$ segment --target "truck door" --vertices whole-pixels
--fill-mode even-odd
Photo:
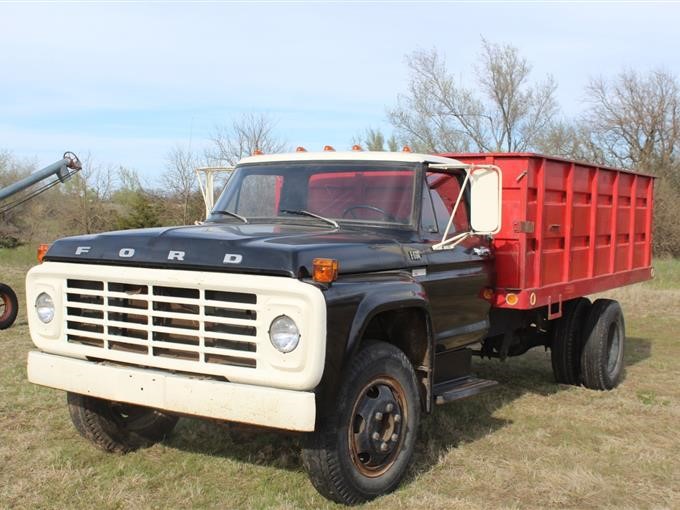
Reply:
[[[492,270],[490,240],[485,236],[472,236],[451,249],[433,251],[430,247],[440,241],[460,191],[460,179],[453,174],[433,173],[428,175],[426,183],[423,187],[423,199],[421,221],[421,234],[428,249],[423,250],[427,272],[422,281],[428,294],[431,305],[433,326],[439,352],[455,349],[478,341],[485,336],[489,326],[488,315],[490,304],[481,297],[482,290],[491,284]],[[457,232],[470,231],[468,197],[464,195],[456,213],[453,224]]]

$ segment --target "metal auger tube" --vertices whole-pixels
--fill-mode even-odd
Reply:
[[[23,179],[0,190],[0,200],[3,200],[30,187],[35,184],[54,175],[62,182],[68,179],[73,171],[78,171],[83,167],[75,154],[67,151],[62,159],[40,170],[29,175]]]

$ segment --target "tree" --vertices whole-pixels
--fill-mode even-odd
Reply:
[[[203,165],[195,154],[188,149],[177,145],[169,151],[166,160],[166,170],[162,176],[162,180],[165,192],[171,205],[177,205],[178,214],[170,214],[172,222],[187,225],[200,218],[202,213],[202,200],[198,188],[197,177],[194,170]],[[167,208],[169,213],[171,208]]]
[[[147,228],[160,226],[160,221],[157,208],[153,202],[152,198],[147,192],[140,191],[134,195],[131,206],[125,216],[119,218],[117,224],[117,228],[122,229]]]
[[[532,149],[545,128],[551,124],[558,110],[555,98],[556,84],[550,75],[541,83],[529,84],[531,67],[514,46],[494,44],[482,39],[482,51],[476,69],[476,87],[482,94],[477,93],[457,82],[449,72],[443,59],[435,49],[415,52],[406,58],[411,73],[408,92],[399,96],[396,107],[388,112],[388,117],[401,136],[419,150],[432,152],[455,151],[524,151]]]
[[[111,229],[115,223],[116,217],[114,208],[110,202],[111,197],[114,190],[114,179],[115,173],[112,169],[103,167],[94,163],[93,159],[89,155],[82,160],[83,168],[64,184],[65,199],[61,213],[65,230],[75,233],[84,233],[88,234]]]
[[[680,148],[680,87],[674,75],[658,70],[644,76],[634,71],[624,71],[611,81],[602,78],[592,79],[587,88],[587,100],[592,107],[582,120],[589,125],[596,143],[603,149],[608,160],[615,165],[630,167],[647,167],[648,171],[654,171],[676,180],[678,156]],[[667,173],[672,170],[673,176]]]
[[[398,143],[394,135],[391,135],[389,139],[386,140],[384,135],[380,129],[369,128],[364,133],[364,134],[354,138],[353,143],[361,146],[369,151],[391,151],[393,152],[398,150]]]
[[[677,220],[677,196],[680,191],[680,161],[678,154],[680,147],[680,86],[676,77],[664,71],[657,70],[645,75],[627,69],[611,80],[600,78],[590,80],[587,90],[587,99],[591,107],[582,120],[591,130],[594,143],[601,148],[605,161],[611,164],[648,172],[663,177],[656,182],[656,192],[654,226],[654,249],[657,254],[680,255],[680,225]]]
[[[276,153],[283,152],[286,148],[287,144],[276,136],[275,132],[276,122],[270,117],[264,114],[249,113],[241,116],[232,122],[230,126],[218,126],[212,136],[213,147],[208,152],[207,156],[211,163],[217,166],[233,166],[243,157],[252,155],[257,149],[267,153]]]

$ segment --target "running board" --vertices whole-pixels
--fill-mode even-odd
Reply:
[[[473,396],[487,391],[498,384],[497,381],[481,379],[474,377],[463,377],[458,379],[437,384],[434,389],[435,397],[435,403],[439,405]]]

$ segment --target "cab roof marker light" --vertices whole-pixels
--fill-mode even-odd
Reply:
[[[323,151],[328,151],[333,152],[336,150],[330,145],[326,145],[323,147]]]
[[[296,148],[296,152],[307,152],[307,151],[303,146],[299,146]]]

